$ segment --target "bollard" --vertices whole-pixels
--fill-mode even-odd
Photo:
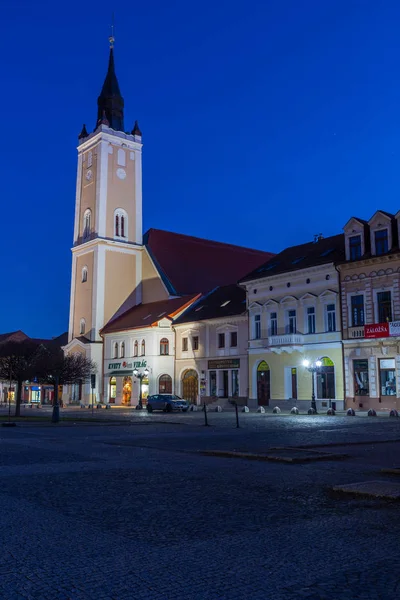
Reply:
[[[205,426],[209,426],[208,421],[206,405],[206,404],[204,401],[203,407],[205,419]]]
[[[237,402],[235,402],[235,406],[236,420],[236,428],[239,428],[240,427],[239,423],[238,408]]]

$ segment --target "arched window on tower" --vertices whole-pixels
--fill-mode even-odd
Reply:
[[[141,347],[141,355],[144,356],[145,356],[145,340],[142,340]]]
[[[134,353],[133,353],[137,358],[138,354],[138,342],[137,339],[134,343]]]
[[[88,273],[88,269],[87,266],[84,266],[82,269],[82,277],[81,281],[83,282],[87,282]]]
[[[119,166],[126,166],[126,155],[124,150],[123,149],[119,149],[117,155],[117,162]]]
[[[114,213],[114,237],[118,239],[127,239],[128,235],[128,220],[126,211],[122,209],[117,209]]]
[[[83,335],[85,332],[86,326],[85,319],[82,318],[80,321],[80,335]]]
[[[118,358],[118,344],[116,341],[113,345],[113,358]]]
[[[84,212],[83,223],[83,238],[85,239],[89,238],[91,231],[91,211],[92,210],[88,209]]]
[[[93,161],[93,155],[92,151],[90,151],[88,152],[87,161],[87,166],[88,168],[92,167]]]
[[[160,355],[169,355],[169,340],[166,338],[162,338],[160,342]]]

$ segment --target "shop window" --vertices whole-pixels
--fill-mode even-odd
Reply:
[[[134,344],[134,351],[133,353],[136,358],[138,355],[138,341],[135,341]]]
[[[169,355],[169,341],[167,338],[163,338],[160,342],[160,355]]]
[[[209,392],[210,396],[216,396],[217,394],[217,386],[216,371],[210,371],[209,374]]]
[[[386,229],[382,229],[384,230],[375,231],[375,251],[376,255],[380,255],[384,254],[388,252],[388,230]]]
[[[82,276],[81,281],[83,282],[87,282],[88,272],[88,270],[86,266],[85,265],[82,269]]]
[[[183,337],[182,340],[182,350],[183,352],[187,352],[188,350],[188,339],[187,337]]]
[[[386,291],[384,292],[378,292],[377,297],[378,323],[388,322],[392,321],[392,312],[391,291]]]
[[[230,347],[232,348],[236,348],[238,344],[237,332],[235,331],[230,333]]]
[[[326,307],[326,321],[327,331],[330,332],[335,332],[336,330],[336,308],[335,304],[328,304]]]
[[[231,378],[232,396],[234,397],[238,397],[239,395],[239,371],[235,369],[231,371]]]
[[[91,211],[92,210],[88,209],[84,212],[83,223],[83,238],[85,239],[89,238],[91,231]]]
[[[396,383],[395,362],[395,358],[391,359],[380,359],[380,378],[381,396],[396,396]]]
[[[113,358],[118,358],[118,344],[116,341],[113,345]]]
[[[307,307],[307,333],[310,334],[314,334],[316,330],[315,309],[315,307]]]
[[[120,346],[120,358],[124,358],[125,356],[125,344],[123,341]]]
[[[116,379],[115,377],[111,377],[110,380],[110,403],[115,403],[117,386],[116,385]]]
[[[369,396],[369,381],[368,360],[353,360],[354,386],[354,396]]]
[[[220,349],[225,348],[225,333],[219,333],[218,336],[218,348]]]
[[[141,356],[145,356],[145,340],[142,340],[141,347]]]
[[[80,321],[80,335],[83,335],[85,332],[86,326],[85,319],[82,318]]]
[[[199,337],[197,336],[193,336],[192,341],[192,347],[194,351],[197,351],[199,348]]]
[[[278,328],[277,327],[277,313],[275,312],[271,312],[270,314],[269,333],[270,336],[276,336]]]
[[[172,379],[169,375],[165,374],[159,377],[159,393],[162,394],[172,394]]]
[[[352,326],[355,327],[364,325],[364,295],[355,295],[351,297],[351,318]]]
[[[356,260],[360,258],[361,258],[362,249],[361,240],[361,235],[356,235],[358,236],[353,236],[349,238],[349,240],[350,260]]]
[[[260,339],[261,337],[261,316],[262,315],[258,314],[254,316],[254,339]]]
[[[130,406],[129,405],[131,404],[132,386],[132,379],[130,376],[126,376],[123,380],[122,399],[122,404]]]

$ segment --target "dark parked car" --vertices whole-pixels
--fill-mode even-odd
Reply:
[[[189,406],[188,402],[177,396],[172,394],[158,394],[147,397],[147,410],[150,414],[154,410],[161,410],[165,412],[180,411],[186,412],[188,410]]]

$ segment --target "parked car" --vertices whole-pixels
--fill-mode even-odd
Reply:
[[[158,394],[147,397],[147,411],[151,413],[155,410],[161,410],[165,412],[179,411],[186,412],[189,407],[188,401],[184,400],[178,396],[171,394]]]

